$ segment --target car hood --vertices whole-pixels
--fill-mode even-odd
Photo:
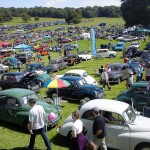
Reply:
[[[138,131],[143,132],[150,132],[150,125],[149,127],[150,122],[150,118],[149,118],[139,115],[138,114],[135,120],[132,124],[129,125],[131,129],[133,132],[137,131],[140,132]]]
[[[48,113],[53,112],[57,114],[59,111],[58,112],[58,107],[53,105],[49,105],[49,104],[43,101],[37,101],[36,103],[37,105],[41,105],[44,109],[47,115],[47,113],[50,114]],[[28,111],[32,108],[28,105],[26,105],[22,107],[22,110],[27,110],[25,111],[29,110]]]
[[[128,89],[120,93],[117,97],[124,96],[122,95],[127,95]]]

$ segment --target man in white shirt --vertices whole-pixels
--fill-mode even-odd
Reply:
[[[49,141],[46,135],[44,125],[44,120],[45,112],[42,106],[40,105],[36,105],[36,101],[35,99],[31,99],[28,101],[30,106],[32,107],[29,113],[29,118],[28,129],[31,135],[30,140],[29,146],[27,147],[29,150],[33,150],[35,141],[35,138],[37,134],[41,134],[42,137],[44,141],[47,148],[46,150],[51,150],[50,142]]]
[[[103,82],[103,87],[104,89],[107,84],[108,90],[111,90],[111,86],[109,84],[109,77],[107,72],[105,71],[108,69],[104,68],[104,72],[103,70],[101,77]]]

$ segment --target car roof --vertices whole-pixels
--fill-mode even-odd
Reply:
[[[147,81],[140,81],[135,83],[134,82],[133,86],[142,87],[140,86],[144,87],[147,87],[148,83]]]
[[[26,95],[35,93],[36,92],[27,89],[19,88],[12,88],[10,89],[5,90],[1,91],[0,90],[0,95],[12,96],[13,97],[18,98],[23,96]]]
[[[82,74],[87,71],[80,69],[73,69],[66,72],[67,73],[75,73]]]
[[[80,112],[81,112],[81,116],[85,111],[90,110],[95,107],[98,107],[100,110],[114,112],[120,114],[122,114],[129,106],[129,104],[119,101],[106,99],[96,99],[89,101],[82,106]]]
[[[61,79],[69,81],[77,81],[83,79],[82,77],[70,76],[67,76],[60,78]]]
[[[36,65],[40,65],[44,63],[33,63],[31,64],[26,64],[29,66]]]

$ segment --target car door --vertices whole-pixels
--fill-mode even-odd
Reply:
[[[108,116],[103,115],[105,118],[106,132],[107,136],[106,134],[106,143],[108,147],[116,149],[122,149],[122,145],[127,145],[124,148],[124,150],[129,150],[129,146],[130,142],[129,143],[130,139],[129,141],[130,133],[130,129],[129,127],[125,122],[122,116],[119,114],[113,112],[109,112],[109,114],[111,114],[108,118]],[[106,112],[104,112],[102,113],[106,114]],[[106,119],[110,120],[108,122]]]

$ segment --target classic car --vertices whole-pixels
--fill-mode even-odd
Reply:
[[[127,64],[130,70],[134,73],[136,73],[136,67],[140,66],[138,65],[142,63],[139,59],[131,59],[129,60],[128,60]]]
[[[142,55],[143,51],[138,49],[137,47],[130,47],[125,51],[124,52],[129,58],[140,57]]]
[[[118,52],[112,51],[111,51],[108,49],[97,49],[97,55],[99,55],[101,57],[107,57],[112,58],[116,57],[117,53]]]
[[[150,63],[150,51],[145,51],[147,50],[143,51],[141,55],[140,60],[144,62],[145,66],[148,65],[149,61]]]
[[[116,98],[118,101],[122,101],[127,103],[129,104],[133,104],[135,109],[138,111],[143,112],[143,107],[146,106],[150,107],[150,90],[147,89],[148,83],[149,82],[143,81],[139,82],[137,82],[132,85],[131,88],[124,91],[119,94]]]
[[[0,91],[3,90],[11,88],[24,88],[33,90],[38,92],[41,86],[41,83],[40,82],[32,81],[33,76],[31,75],[33,74],[28,75],[30,74],[26,74],[24,77],[24,74],[21,72],[10,72],[8,73],[4,73],[1,78],[0,83]]]
[[[0,92],[0,120],[2,120],[19,125],[24,126],[24,129],[28,128],[27,127],[29,112],[31,108],[28,103],[28,101],[31,97],[32,98],[36,99],[36,104],[43,106],[44,109],[46,113],[46,117],[47,116],[52,112],[56,114],[56,119],[49,121],[48,118],[46,120],[49,126],[50,125],[52,127],[56,125],[61,118],[60,111],[60,110],[57,106],[48,104],[42,100],[40,100],[35,92],[30,90],[18,88],[11,88],[13,89],[9,89],[1,91]]]
[[[130,69],[129,69],[127,64],[125,63],[115,63],[110,65],[111,70],[112,71],[108,72],[109,80],[110,83],[119,83],[124,80],[125,80],[129,73],[130,73]]]
[[[76,54],[68,54],[68,55],[64,57],[64,61],[69,63],[67,64],[69,65],[76,65],[78,63],[82,62],[82,57],[80,57]]]
[[[116,45],[114,50],[117,51],[121,51],[125,50],[125,43],[123,42],[118,42]]]
[[[41,85],[42,85],[49,80],[51,80],[51,76],[50,75],[46,73],[41,73],[43,74],[35,74],[34,79],[33,77],[33,81],[37,81],[41,83]]]
[[[17,64],[19,60],[17,58],[13,57],[10,57],[6,58],[3,62],[3,64],[9,66],[13,66],[13,70],[14,69],[18,68]]]
[[[31,63],[33,64],[28,64],[27,63],[25,72],[30,72],[34,71],[41,70],[47,73],[51,73],[51,69],[50,66],[44,66],[44,63]]]
[[[103,98],[104,96],[103,88],[93,85],[86,84],[88,83],[81,77],[70,76],[66,76],[66,77],[59,78],[67,81],[71,84],[69,87],[61,88],[55,89],[57,88],[49,88],[47,92],[45,93],[47,93],[47,97],[50,98],[54,99],[57,95],[58,93],[58,97],[62,97],[62,99],[73,100],[80,101],[81,99],[85,99],[87,101],[97,98]]]
[[[57,59],[53,59],[49,62],[48,66],[50,66],[52,72],[57,71],[58,73],[58,71],[66,68],[68,63],[64,61],[64,60],[60,58],[55,58]]]
[[[131,42],[129,47],[134,47],[139,48],[140,47],[140,43],[136,41],[132,42]]]
[[[90,84],[94,85],[98,85],[97,81],[91,76],[87,73],[87,71],[80,69],[73,69],[68,71],[62,76],[66,77],[64,76],[76,76],[84,78],[87,83]]]
[[[113,100],[103,99],[96,99],[88,102],[81,106],[81,109],[79,110],[80,114],[80,118],[84,124],[85,128],[87,129],[87,133],[86,135],[89,139],[93,139],[93,133],[92,129],[94,118],[92,111],[92,108],[97,107],[99,108],[105,119],[106,131],[107,131],[106,138],[105,137],[107,147],[110,148],[118,150],[149,150],[150,148],[150,119],[146,117],[144,117],[140,115],[136,115],[136,114],[129,104],[126,104],[126,103]],[[60,133],[59,134],[66,138],[70,139],[71,135],[71,131],[73,123],[73,120],[70,114],[65,120],[62,126],[61,126],[56,130]]]
[[[81,59],[83,60],[88,60],[92,59],[92,55],[88,53],[90,52],[89,51],[82,51],[78,53],[78,56],[83,58]]]
[[[1,64],[0,65],[0,73],[4,73],[9,71],[9,66],[8,66]]]

